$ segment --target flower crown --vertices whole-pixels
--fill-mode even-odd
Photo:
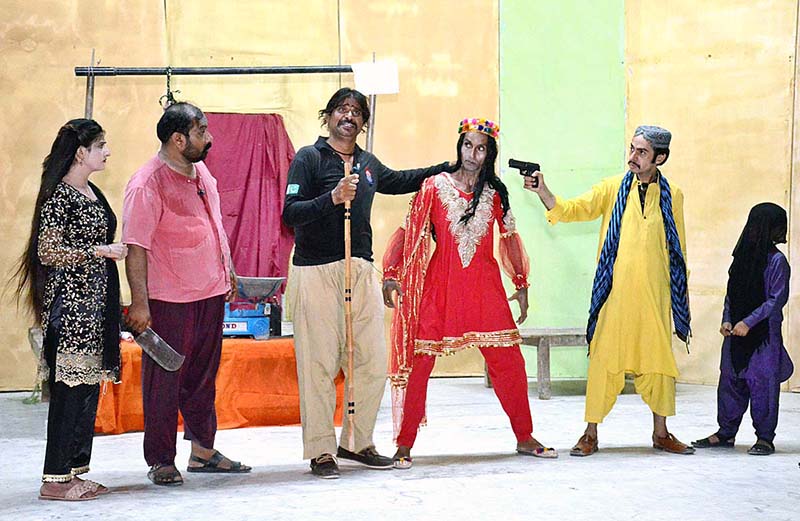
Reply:
[[[459,135],[471,131],[483,133],[495,139],[499,138],[499,132],[500,128],[497,123],[487,119],[479,118],[465,118],[460,122],[458,131]]]

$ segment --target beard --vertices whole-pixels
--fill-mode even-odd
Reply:
[[[193,163],[196,163],[204,160],[207,156],[208,152],[212,145],[212,143],[208,143],[201,149],[195,147],[190,144],[182,153],[185,159]]]

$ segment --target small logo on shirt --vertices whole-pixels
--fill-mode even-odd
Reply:
[[[299,192],[299,184],[288,184],[287,187],[286,195],[297,195]]]
[[[371,171],[367,167],[365,170],[365,177],[370,186],[374,185],[374,180]]]

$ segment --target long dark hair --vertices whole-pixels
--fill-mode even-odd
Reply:
[[[41,263],[38,256],[39,230],[42,207],[51,196],[58,185],[69,171],[80,146],[89,147],[99,138],[104,135],[104,131],[98,123],[90,119],[74,119],[69,121],[60,128],[49,153],[42,163],[43,169],[40,188],[36,201],[31,224],[30,236],[24,253],[20,258],[14,276],[18,281],[15,293],[18,304],[22,299],[27,309],[34,313],[35,319],[39,321],[42,310],[46,269]]]
[[[473,193],[473,197],[465,211],[459,222],[465,223],[471,219],[474,215],[479,201],[486,184],[497,191],[501,199],[504,218],[510,207],[508,193],[508,189],[495,173],[495,164],[498,153],[496,140],[492,137],[487,135],[487,152]],[[455,165],[447,169],[448,172],[453,173],[459,170],[462,165],[462,154],[461,150],[466,134],[462,132],[457,143],[457,161]]]

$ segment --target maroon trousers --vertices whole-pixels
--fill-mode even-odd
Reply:
[[[524,359],[518,346],[506,347],[479,348],[487,364],[489,375],[496,394],[504,410],[508,416],[514,433],[519,443],[530,438],[532,431],[532,422],[528,398],[528,385]],[[415,353],[412,369],[407,386],[403,411],[402,426],[396,442],[398,446],[413,447],[420,423],[424,415],[428,381],[434,366],[436,356]]]
[[[142,386],[144,421],[144,455],[148,465],[162,464],[166,465],[175,464],[178,411],[182,414],[184,421],[184,438],[195,442],[206,448],[213,448],[217,425],[215,407],[215,381],[219,365],[222,342],[222,325],[224,317],[224,296],[220,295],[199,301],[187,303],[174,303],[155,300],[149,301],[153,330],[178,352],[187,357],[179,371],[170,372],[163,369],[144,353],[142,359]]]

